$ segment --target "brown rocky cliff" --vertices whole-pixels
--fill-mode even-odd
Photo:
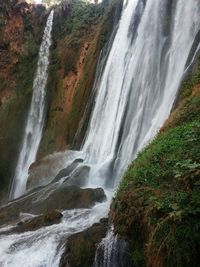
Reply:
[[[14,86],[15,81],[11,74],[12,68],[17,64],[18,60],[18,56],[23,52],[22,45],[22,36],[24,29],[23,18],[22,18],[20,10],[16,11],[14,10],[15,5],[12,6],[7,4],[6,6],[1,7],[1,27],[0,50],[0,79],[5,82],[1,85],[0,96],[0,100],[2,103],[3,98],[8,96],[8,90]],[[3,8],[4,7],[4,11]]]
[[[28,52],[27,41],[28,35],[32,35],[32,29],[29,27],[28,29],[29,24],[33,24],[33,21],[37,19],[37,13],[35,5],[29,5],[24,1],[20,0],[10,1],[5,1],[1,0],[0,15],[0,78],[1,82],[0,89],[0,103],[2,102],[5,95],[8,96],[8,89],[13,90],[15,88],[17,77],[13,75],[13,71],[19,62],[19,58],[25,56]],[[39,24],[42,24],[41,20]],[[31,36],[29,37],[35,37]]]
[[[64,150],[73,145],[74,138],[82,118],[91,93],[98,59],[101,50],[105,44],[109,39],[114,27],[113,18],[120,18],[121,6],[121,0],[113,0],[108,6],[98,5],[88,5],[80,1],[68,2],[55,9],[53,29],[53,43],[51,47],[48,84],[46,88],[47,94],[47,117],[43,135],[38,155],[38,159],[54,152]],[[48,14],[44,7],[40,5],[29,5],[23,1],[10,1],[0,0],[2,4],[0,6],[0,124],[1,128],[0,137],[0,186],[3,190],[0,193],[0,203],[2,192],[7,195],[10,184],[13,177],[22,140],[25,123],[32,93],[32,85],[37,63],[39,48],[42,38],[44,28]],[[87,127],[87,120],[82,134],[78,139],[78,145],[80,145]]]
[[[101,50],[110,37],[116,22],[119,20],[122,6],[120,0],[115,0],[109,6],[105,7],[91,5],[93,9],[77,30],[69,34],[68,32],[61,38],[55,40],[53,52],[55,65],[50,71],[49,87],[51,88],[51,98],[49,106],[49,110],[45,129],[39,152],[39,158],[51,153],[69,148],[74,148],[74,139],[80,123],[84,114],[86,106],[89,100],[93,85],[97,63]],[[84,129],[78,137],[76,149],[80,146],[86,130],[88,121],[84,121]],[[62,25],[73,25],[70,19],[70,6],[68,6],[65,12],[65,16],[69,18],[66,22],[62,20]],[[55,15],[54,25],[59,24],[58,20]]]
[[[24,125],[31,95],[32,89],[32,82],[36,68],[37,56],[47,15],[45,9],[41,6],[29,5],[25,2],[16,0],[10,1],[4,0],[0,0],[0,125],[1,129],[0,134],[0,187],[4,190],[0,192],[0,199],[2,194],[7,197],[8,193],[8,189],[11,177],[13,176],[13,172],[18,154],[18,150],[20,145],[23,133]]]
[[[76,66],[76,73],[70,71],[69,74],[64,77],[62,84],[63,93],[62,98],[63,112],[67,113],[65,114],[67,115],[71,112],[72,108],[72,104],[74,93],[75,95],[75,90],[83,74],[83,71],[84,63],[86,59],[88,52],[89,46],[90,48],[90,43],[88,42],[84,42],[86,43],[82,46],[79,59]]]

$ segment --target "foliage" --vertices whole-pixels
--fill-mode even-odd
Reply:
[[[74,0],[70,1],[67,1],[58,6],[55,13],[54,26],[54,38],[56,39],[60,39],[66,36],[67,35],[74,33],[76,35],[72,38],[78,39],[85,34],[87,30],[88,30],[93,26],[97,24],[98,24],[100,18],[104,11],[104,9],[102,5],[96,5],[88,4],[87,2],[79,0]]]
[[[139,154],[137,158],[129,167],[121,183],[119,190],[113,203],[112,212],[112,218],[115,225],[115,232],[128,237],[132,248],[132,256],[136,266],[169,267],[195,267],[199,266],[200,240],[200,133],[200,104],[199,73],[197,68],[196,74],[191,76],[190,80],[184,82],[183,91],[176,109],[172,114],[167,124],[151,144]]]

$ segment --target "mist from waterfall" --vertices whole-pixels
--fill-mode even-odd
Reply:
[[[75,232],[83,231],[101,218],[107,216],[113,193],[116,189],[122,174],[129,164],[136,156],[139,151],[152,140],[169,115],[176,97],[180,85],[191,56],[191,50],[195,39],[200,29],[200,9],[199,0],[130,0],[124,2],[122,16],[107,61],[98,81],[95,102],[86,137],[81,150],[70,152],[70,161],[66,160],[63,168],[68,166],[77,158],[82,160],[78,167],[86,165],[90,167],[90,173],[86,180],[85,187],[103,187],[108,197],[107,202],[97,204],[91,209],[81,209],[63,212],[64,216],[61,223],[40,229],[36,231],[0,237],[0,265],[4,266],[57,267],[64,247],[60,243]],[[115,263],[118,256],[111,251],[118,245],[117,239],[109,232],[107,237],[101,243],[104,249],[101,254],[105,258],[100,260],[96,254],[95,267],[116,267]],[[71,176],[73,180],[74,169]],[[63,186],[61,181],[58,186]],[[196,51],[192,51],[193,56]]]
[[[33,84],[33,92],[31,104],[26,124],[22,145],[19,156],[11,189],[10,196],[11,199],[14,199],[22,195],[26,190],[26,184],[28,176],[28,171],[31,164],[35,161],[42,136],[42,134],[45,118],[46,91],[45,90],[48,76],[49,56],[49,52],[51,44],[51,36],[53,21],[54,11],[52,10],[47,20],[46,26],[44,31],[42,43],[40,47],[39,56],[37,65],[37,69],[35,77]]]

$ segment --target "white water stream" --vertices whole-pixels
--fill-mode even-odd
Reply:
[[[79,156],[85,161],[81,164],[90,166],[89,180],[85,186],[90,187],[103,186],[109,196],[107,202],[97,205],[91,209],[87,210],[65,211],[62,223],[31,232],[0,237],[0,266],[57,267],[63,248],[58,249],[62,238],[87,228],[102,217],[107,215],[112,194],[118,184],[121,175],[140,150],[152,140],[169,115],[177,94],[186,66],[187,61],[195,38],[200,28],[200,9],[199,0],[129,0],[124,4],[124,8],[117,32],[105,67],[103,71],[96,98],[95,104],[86,138]],[[100,267],[117,267],[105,260]],[[108,247],[107,237],[105,247]],[[62,167],[67,167],[67,163]]]
[[[49,55],[49,51],[51,44],[51,35],[53,20],[54,11],[52,10],[47,20],[46,26],[44,32],[42,43],[40,47],[39,55],[36,75],[33,84],[33,92],[31,104],[27,119],[26,126],[24,134],[23,141],[16,168],[12,186],[10,194],[10,198],[14,199],[20,196],[25,193],[29,167],[35,161],[40,143],[41,140],[45,117],[44,114],[46,99],[45,97],[46,95],[45,89],[47,81],[48,75]]]

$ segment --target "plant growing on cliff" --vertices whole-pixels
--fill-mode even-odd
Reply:
[[[159,134],[152,143],[143,151],[139,154],[137,159],[131,164],[122,181],[118,192],[114,201],[111,216],[115,225],[115,232],[127,237],[130,242],[132,250],[132,256],[136,266],[167,267],[199,267],[200,239],[200,114],[200,75],[199,64],[195,74],[183,83],[183,89],[177,107]]]

